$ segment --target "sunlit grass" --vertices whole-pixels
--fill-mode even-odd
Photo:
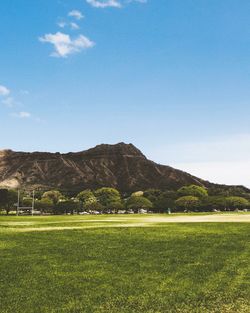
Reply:
[[[0,217],[0,228],[5,230],[0,233],[0,313],[7,313],[86,313],[139,313],[143,312],[220,313],[246,313],[250,311],[250,286],[249,282],[250,268],[250,225],[246,223],[188,223],[177,224],[144,222],[151,216],[57,216],[50,217]],[[50,231],[39,231],[39,228],[74,227],[82,227],[78,229],[65,229]],[[28,228],[36,228],[31,233]],[[24,229],[20,233],[17,229]],[[88,230],[87,226],[93,226]]]

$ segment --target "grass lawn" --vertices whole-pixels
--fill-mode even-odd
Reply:
[[[208,223],[196,222],[168,223],[151,216],[92,216],[8,217],[0,216],[0,313],[105,313],[177,312],[184,313],[250,313],[250,223]]]

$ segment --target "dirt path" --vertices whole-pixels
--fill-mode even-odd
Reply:
[[[250,214],[218,214],[213,215],[197,215],[189,216],[191,215],[183,216],[184,215],[178,216],[171,215],[169,216],[158,216],[152,217],[147,220],[148,222],[157,223],[194,223],[221,222],[244,222],[249,223],[250,221]]]

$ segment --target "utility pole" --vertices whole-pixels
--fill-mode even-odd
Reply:
[[[19,214],[20,200],[20,191],[18,188],[18,196],[17,209],[17,217]]]
[[[32,204],[32,212],[31,210],[32,217],[34,215],[34,211],[35,201],[35,192],[33,189],[33,193]]]

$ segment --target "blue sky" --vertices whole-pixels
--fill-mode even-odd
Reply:
[[[0,148],[29,151],[77,151],[86,149],[100,143],[131,142],[141,149],[147,156],[155,161],[177,167],[209,180],[222,183],[250,185],[250,84],[250,2],[246,0],[150,0],[146,1],[106,0],[10,0],[1,2],[0,21],[1,53],[0,62],[0,111],[1,135]]]

